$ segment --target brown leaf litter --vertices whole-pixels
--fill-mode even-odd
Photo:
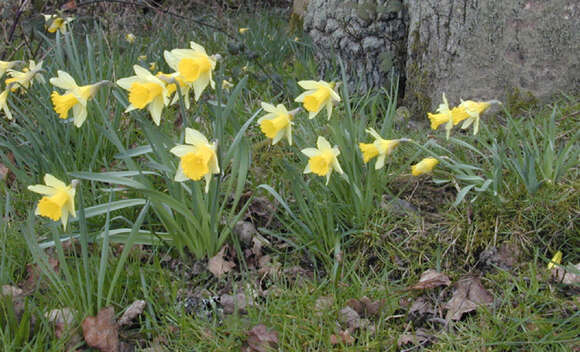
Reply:
[[[419,282],[408,289],[417,290],[421,290],[435,288],[441,286],[450,286],[451,282],[448,276],[433,269],[429,269],[421,274]]]
[[[493,298],[489,292],[482,285],[480,278],[471,276],[460,279],[455,285],[456,289],[452,297],[445,306],[447,310],[446,320],[460,320],[463,314],[474,310],[481,305],[487,305],[493,303]]]
[[[242,349],[242,351],[247,352],[267,352],[272,350],[276,348],[278,344],[278,333],[269,329],[263,324],[260,324],[255,326],[247,333],[248,337],[245,345]]]

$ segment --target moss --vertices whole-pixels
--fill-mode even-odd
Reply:
[[[517,115],[530,110],[538,106],[538,99],[532,94],[528,91],[521,91],[519,88],[515,87],[506,90],[506,94],[505,105],[507,110],[513,115]]]
[[[430,89],[430,82],[429,77],[431,76],[429,72],[420,68],[419,63],[427,48],[426,44],[421,42],[420,35],[418,30],[414,30],[410,35],[411,45],[408,61],[410,62],[406,70],[406,80],[405,95],[403,99],[404,105],[408,107],[413,116],[417,116],[421,118],[431,109],[432,100],[427,93]]]

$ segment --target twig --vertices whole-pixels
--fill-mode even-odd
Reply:
[[[8,49],[8,45],[12,40],[16,30],[16,28],[19,22],[19,20],[23,12],[22,10],[25,4],[28,0],[22,0],[19,5],[18,8],[15,18],[6,41],[7,46],[3,53],[1,57],[4,57]]]

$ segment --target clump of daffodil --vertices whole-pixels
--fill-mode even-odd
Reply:
[[[163,107],[169,104],[169,93],[165,83],[159,78],[150,73],[148,70],[138,65],[134,65],[135,76],[119,79],[116,83],[124,89],[129,91],[129,99],[130,104],[124,112],[128,112],[137,109],[147,109],[150,113],[155,124],[159,125]]]
[[[194,129],[186,128],[185,135],[185,144],[176,146],[169,151],[179,157],[180,161],[174,181],[181,182],[190,179],[196,181],[200,181],[202,177],[206,179],[205,192],[208,192],[211,179],[213,174],[218,174],[220,170],[217,157],[217,142],[210,143],[202,133]]]
[[[4,76],[5,73],[9,70],[13,68],[18,64],[22,62],[23,61],[0,61],[0,78]]]
[[[165,83],[169,96],[173,95],[173,99],[170,104],[176,103],[179,99],[179,94],[177,94],[177,86],[178,84],[182,95],[184,99],[184,104],[187,110],[190,106],[190,101],[189,96],[190,86],[186,84],[182,77],[176,72],[169,74],[159,72],[155,75],[159,78]]]
[[[335,84],[334,82],[328,83],[324,81],[318,81],[307,80],[303,81],[299,81],[298,85],[307,90],[298,96],[295,100],[297,102],[302,102],[305,110],[309,112],[309,118],[312,119],[324,108],[328,109],[327,110],[328,119],[330,119],[332,112],[334,102],[340,102],[341,100],[340,96],[334,91]]]
[[[280,141],[285,135],[290,146],[292,144],[292,120],[294,115],[298,110],[298,109],[288,112],[286,108],[283,104],[278,104],[276,107],[268,103],[262,102],[261,105],[263,109],[268,113],[261,117],[257,122],[261,130],[266,136],[268,138],[272,139],[272,145],[274,145]]]
[[[66,90],[62,95],[55,91],[52,92],[51,97],[54,109],[61,119],[67,119],[70,110],[72,109],[72,113],[74,120],[74,125],[77,127],[81,127],[87,116],[87,103],[96,93],[99,87],[103,84],[108,83],[108,81],[102,81],[94,84],[82,86],[78,86],[76,82],[68,73],[59,70],[57,72],[58,76],[50,79],[50,83],[56,87]]]
[[[0,110],[2,110],[8,120],[12,120],[14,118],[13,117],[8,105],[8,99],[9,91],[10,90],[6,89],[0,93]]]
[[[501,104],[501,102],[494,100],[487,101],[483,102],[479,102],[468,100],[466,101],[462,101],[458,108],[462,109],[465,113],[467,115],[466,119],[461,128],[466,130],[473,122],[474,129],[473,134],[476,135],[479,129],[480,115],[488,109],[493,103]]]
[[[430,173],[439,162],[436,158],[432,157],[428,157],[423,159],[418,163],[416,164],[411,167],[413,176],[418,176],[423,174]]]
[[[375,166],[376,170],[380,169],[384,166],[385,158],[391,154],[394,148],[398,146],[400,142],[407,141],[409,139],[403,139],[387,140],[382,138],[373,128],[370,128],[365,131],[375,138],[374,142],[369,144],[363,143],[359,143],[359,147],[363,155],[363,160],[365,164],[374,158],[378,156]]]
[[[20,91],[20,93],[24,93],[33,83],[35,78],[39,83],[44,83],[44,77],[40,73],[42,70],[42,61],[37,64],[32,60],[29,61],[29,66],[24,68],[22,71],[18,71],[11,69],[7,69],[7,75],[11,77],[5,80],[6,87],[12,92]]]
[[[220,55],[208,56],[204,47],[192,41],[190,43],[191,49],[175,49],[164,52],[164,57],[168,65],[179,74],[186,84],[191,85],[194,92],[196,102],[209,84],[213,90],[215,87],[215,82],[213,81],[212,74]]]
[[[323,137],[319,136],[317,140],[317,148],[306,148],[301,151],[304,154],[309,157],[308,164],[302,173],[314,173],[320,176],[326,176],[326,183],[327,185],[333,170],[343,175],[343,171],[339,163],[337,158],[340,152],[337,146],[331,147],[330,143]]]
[[[128,33],[125,35],[125,39],[128,43],[133,44],[135,42],[136,38],[136,36],[132,33]]]
[[[450,108],[444,92],[442,97],[443,103],[439,105],[438,109],[436,114],[428,113],[428,117],[431,122],[431,128],[435,130],[442,124],[445,123],[446,134],[446,138],[449,139],[451,131],[453,127],[454,123],[453,112]],[[461,112],[458,109],[456,112],[457,113]],[[457,116],[458,119],[462,117]]]
[[[61,17],[56,14],[51,15],[47,14],[44,14],[45,23],[45,27],[49,33],[54,33],[58,31],[64,35],[67,31],[67,26],[75,19],[72,17]]]
[[[561,251],[557,251],[551,260],[548,264],[547,268],[550,269],[554,268],[556,265],[560,265],[562,260],[563,253]]]
[[[68,187],[66,184],[50,174],[45,174],[44,179],[45,185],[32,185],[27,188],[31,191],[44,195],[39,202],[34,214],[49,218],[55,221],[61,220],[65,231],[70,213],[74,217],[76,216],[74,199],[75,193],[76,181],[73,181]]]

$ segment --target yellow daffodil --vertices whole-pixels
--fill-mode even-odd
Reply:
[[[128,43],[133,44],[135,42],[136,38],[136,36],[132,33],[128,33],[125,35],[125,39]]]
[[[439,105],[437,110],[437,114],[428,113],[428,117],[431,121],[431,129],[437,129],[441,124],[445,123],[446,134],[446,138],[449,139],[452,128],[454,124],[453,114],[449,107],[449,105],[445,95],[443,92],[443,103]],[[456,113],[460,113],[459,109]]]
[[[307,90],[298,96],[295,100],[297,102],[302,102],[304,107],[309,113],[309,118],[312,119],[324,108],[328,109],[327,110],[328,119],[330,119],[334,102],[340,102],[341,98],[334,90],[335,82],[328,83],[324,81],[315,81],[307,80],[305,81],[299,81],[298,85]]]
[[[142,62],[146,61],[147,60],[147,56],[145,55],[140,55],[139,57],[138,55],[138,60]]]
[[[220,170],[217,157],[217,142],[210,143],[202,133],[194,129],[186,128],[184,145],[177,145],[169,151],[179,157],[180,161],[178,169],[175,177],[175,181],[182,182],[189,179],[197,181],[204,177],[206,182],[205,192],[208,193],[212,174],[218,174]]]
[[[548,264],[547,268],[550,269],[554,268],[556,265],[560,265],[562,260],[562,257],[563,255],[561,251],[557,251],[550,262]]]
[[[164,52],[164,57],[168,65],[180,75],[187,84],[191,85],[194,91],[195,98],[196,102],[208,85],[215,89],[215,82],[213,81],[212,74],[220,55],[208,56],[204,47],[194,42],[190,42],[191,49],[175,49]]]
[[[52,92],[51,97],[54,109],[58,114],[60,119],[67,119],[70,108],[73,110],[74,125],[77,127],[81,127],[87,116],[87,103],[96,93],[99,87],[108,81],[104,81],[89,85],[82,86],[78,86],[76,82],[68,73],[59,70],[57,72],[58,76],[50,79],[50,83],[56,87],[66,90],[62,95],[55,91]]]
[[[177,94],[177,83],[181,91],[181,94],[184,98],[184,104],[186,109],[189,109],[190,105],[189,93],[190,91],[190,86],[186,84],[180,74],[176,72],[169,74],[159,72],[155,75],[159,78],[164,82],[167,89],[169,96],[173,95],[173,99],[170,104],[175,104],[179,99],[179,94]]]
[[[363,143],[359,143],[359,147],[363,155],[363,160],[365,164],[373,158],[378,156],[375,166],[376,170],[380,169],[384,166],[385,158],[392,153],[395,147],[397,147],[399,143],[403,141],[407,141],[407,139],[403,139],[389,140],[384,139],[372,128],[370,128],[365,131],[375,138],[374,143],[367,144]]]
[[[150,62],[149,65],[149,70],[151,71],[155,71],[157,70],[157,66],[156,62]]]
[[[31,59],[29,62],[29,67],[25,68],[21,71],[17,71],[12,69],[7,69],[7,75],[11,77],[5,80],[6,87],[12,92],[20,91],[20,93],[24,93],[33,84],[33,80],[36,79],[40,83],[44,83],[44,78],[40,72],[42,69],[42,61],[37,64]]]
[[[11,69],[18,64],[22,62],[20,61],[0,61],[0,78],[3,77],[6,72],[10,69]]]
[[[2,110],[8,120],[12,120],[13,118],[12,114],[9,108],[7,99],[9,94],[9,91],[10,90],[6,89],[0,93],[0,110]]]
[[[67,28],[68,24],[72,22],[75,19],[72,17],[67,17],[63,18],[56,14],[50,15],[44,14],[45,24],[46,29],[50,33],[54,33],[59,31],[63,34],[67,33]]]
[[[309,157],[308,163],[303,173],[314,173],[320,176],[326,176],[326,183],[327,185],[333,170],[343,175],[343,171],[339,163],[337,158],[340,152],[337,146],[331,147],[330,143],[323,137],[319,136],[317,140],[317,148],[307,148],[300,151],[304,154]]]
[[[432,157],[427,157],[429,158],[425,158],[418,163],[414,165],[412,165],[412,175],[414,176],[418,176],[423,174],[430,173],[433,169],[439,162],[436,158]]]
[[[39,202],[35,212],[36,215],[47,217],[55,221],[61,220],[65,231],[70,213],[74,217],[76,216],[74,199],[75,193],[76,181],[73,181],[68,187],[66,184],[50,174],[45,174],[44,179],[45,185],[32,185],[27,187],[30,191],[44,195]]]
[[[247,32],[248,30],[249,32],[249,28],[243,27],[245,28],[239,28],[239,30],[238,30],[240,34],[243,34]]]
[[[461,128],[466,130],[473,122],[474,128],[474,135],[478,134],[479,127],[480,115],[488,109],[493,103],[500,104],[502,103],[496,100],[492,100],[484,102],[479,102],[468,100],[466,101],[462,101],[459,108],[464,110],[467,116],[466,120],[463,124]]]
[[[134,65],[135,76],[119,79],[116,83],[121,87],[129,92],[129,100],[130,104],[124,112],[128,112],[137,109],[142,109],[147,108],[150,113],[155,124],[159,125],[162,111],[164,106],[169,104],[169,93],[164,82],[144,68],[138,65]]]
[[[268,138],[272,139],[272,143],[273,145],[277,143],[286,135],[289,145],[292,145],[292,124],[293,114],[295,114],[297,110],[290,112],[289,113],[283,104],[279,104],[275,107],[269,103],[262,102],[261,105],[263,109],[268,113],[257,120],[261,130]]]

